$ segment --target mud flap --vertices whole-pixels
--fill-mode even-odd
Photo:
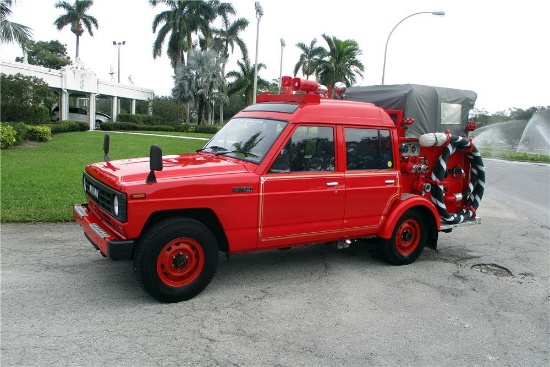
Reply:
[[[430,248],[434,250],[437,250],[438,235],[439,233],[437,229],[438,228],[432,227],[428,232],[427,240],[426,245],[429,249]]]

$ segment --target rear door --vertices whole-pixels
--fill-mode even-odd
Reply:
[[[345,232],[352,234],[367,234],[376,233],[388,211],[392,202],[400,196],[400,190],[399,173],[394,161],[391,136],[390,131],[385,129],[369,128],[345,127],[346,157],[345,183],[346,187],[346,203],[344,225]]]

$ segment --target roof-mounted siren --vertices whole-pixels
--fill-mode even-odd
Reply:
[[[328,93],[327,87],[316,82],[316,81],[299,78],[292,78],[290,84],[291,90],[300,94],[300,92],[311,93],[317,94],[321,96],[326,98]],[[283,86],[285,81],[283,76]],[[290,78],[289,76],[285,78]]]
[[[292,90],[295,91],[300,91],[308,93],[311,92],[317,92],[319,88],[319,84],[315,81],[310,80],[306,80],[299,78],[293,78],[292,81]]]

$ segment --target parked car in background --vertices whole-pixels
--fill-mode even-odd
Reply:
[[[88,118],[86,109],[78,107],[69,107],[68,120],[84,122],[88,123]],[[108,115],[100,112],[96,112],[95,119],[95,128],[99,129],[101,123],[111,121],[111,117]],[[60,115],[59,106],[57,106],[52,110],[51,117],[51,121],[60,121]]]

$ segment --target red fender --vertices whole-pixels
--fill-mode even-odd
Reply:
[[[439,230],[441,226],[441,220],[437,211],[437,210],[431,201],[427,198],[423,196],[403,194],[400,199],[395,202],[389,212],[390,213],[387,217],[379,232],[378,237],[386,239],[390,239],[392,237],[393,231],[399,220],[404,213],[411,208],[420,207],[428,211],[432,214],[437,230]]]

